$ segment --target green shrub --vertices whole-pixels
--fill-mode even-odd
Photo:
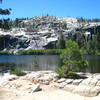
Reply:
[[[65,66],[60,66],[62,67],[57,67],[55,70],[56,73],[58,73],[60,78],[64,77],[65,79],[67,76],[67,67]]]
[[[56,71],[58,73],[60,78],[63,78],[61,77],[66,78],[70,78],[77,79],[81,77],[75,72],[69,71],[67,70],[69,69],[68,66],[61,66],[63,67],[59,67],[55,69],[55,73]]]
[[[0,55],[11,55],[11,53],[7,51],[0,51]]]
[[[21,55],[56,55],[61,53],[62,51],[63,53],[63,49],[43,49],[35,50],[29,49],[31,50],[24,50],[19,52],[18,54]]]
[[[84,59],[82,53],[79,48],[78,44],[75,42],[70,40],[66,42],[66,48],[62,53],[61,55],[62,59],[62,66],[55,69],[57,70],[55,70],[59,75],[59,77],[64,77],[75,78],[79,78],[79,76],[74,72],[83,71],[87,68],[85,67],[88,67],[88,62],[85,60]]]
[[[82,78],[75,72],[68,72],[67,77],[70,78],[77,79]]]
[[[12,69],[10,73],[18,76],[23,76],[27,74],[23,71],[22,70],[22,69],[18,67],[16,68],[13,70]]]

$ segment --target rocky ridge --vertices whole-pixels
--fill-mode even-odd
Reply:
[[[52,48],[52,45],[56,43],[58,41],[60,33],[61,35],[62,33],[65,37],[65,39],[69,39],[73,37],[73,35],[74,35],[80,32],[80,29],[84,29],[85,33],[86,36],[94,34],[93,33],[93,28],[95,27],[100,28],[100,23],[87,22],[83,22],[79,23],[77,19],[68,17],[69,18],[59,18],[51,16],[43,16],[39,17],[35,17],[30,19],[21,20],[20,25],[20,29],[19,27],[15,28],[13,28],[10,30],[4,30],[0,29],[0,50],[4,50],[4,51],[8,50],[8,51],[16,53],[17,52],[22,50],[37,49],[45,49]]]

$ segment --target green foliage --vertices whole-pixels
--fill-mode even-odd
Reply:
[[[0,14],[3,15],[9,15],[11,10],[10,8],[8,9],[1,9],[0,7]],[[3,0],[0,0],[0,2],[1,4]]]
[[[88,19],[81,17],[76,19],[78,19],[78,22],[100,22],[100,19],[98,18]]]
[[[66,48],[64,52],[62,52],[61,56],[63,60],[63,65],[62,66],[57,68],[56,71],[59,75],[61,77],[70,77],[70,74],[68,73],[72,73],[78,71],[84,71],[84,69],[88,66],[88,62],[85,60],[84,60],[81,52],[77,43],[73,41],[70,40],[66,42]],[[71,75],[74,77],[73,75],[75,74]]]
[[[80,30],[80,33],[75,34],[75,36],[73,36],[72,40],[76,41],[78,43],[79,47],[80,48],[82,53],[84,54],[93,55],[99,55],[100,53],[100,28],[94,27],[92,30],[94,34],[90,37],[92,38],[86,39],[86,38],[85,34],[83,33],[85,33],[84,30]]]
[[[100,30],[97,30],[97,34],[96,38],[97,42],[96,47],[97,45],[97,50],[100,51]]]
[[[86,47],[87,51],[87,54],[92,55],[97,55],[98,52],[100,52],[100,33],[97,33],[93,38],[93,39],[88,41],[87,44],[87,49]]]
[[[67,70],[71,67],[63,65],[62,67],[57,67],[55,70],[59,75],[60,78],[64,77],[65,78],[74,78],[75,79],[80,78],[80,76],[74,72],[70,71]]]
[[[62,35],[61,33],[58,39],[57,48],[60,49],[65,49],[65,41],[63,33]]]
[[[92,55],[96,55],[96,41],[94,40],[89,40],[87,44],[87,54]]]
[[[55,70],[55,73],[56,71],[59,75],[59,77],[67,77],[67,73],[68,73],[69,66],[64,65],[60,67],[57,67]]]
[[[11,22],[10,24],[10,19],[9,18],[7,19],[1,19],[0,22],[0,28],[8,30],[9,28],[10,30],[11,25],[10,27]],[[0,15],[9,15],[11,12],[10,13],[11,9],[12,8],[6,9],[4,9],[0,8]],[[1,4],[3,0],[0,0],[0,2]]]
[[[9,18],[8,19],[4,19],[0,20],[0,28],[7,30],[11,29],[12,25],[12,24]]]
[[[12,9],[0,9],[0,14],[3,15],[9,15],[10,14],[10,10]]]
[[[59,54],[64,50],[62,49],[40,49],[42,50],[38,49],[40,50],[25,50],[18,53],[18,54],[23,55],[55,55]]]
[[[77,43],[73,41],[69,40],[70,41],[66,41],[66,48],[68,49],[75,50],[79,49],[79,47]]]
[[[79,23],[86,22],[88,20],[82,17],[79,18],[77,18]]]
[[[0,55],[11,55],[11,53],[7,51],[0,51]]]
[[[16,68],[9,73],[14,74],[18,76],[22,76],[26,75],[26,73],[22,71],[22,69],[18,67]]]
[[[74,72],[68,72],[67,75],[68,78],[78,79],[81,78],[79,75]]]

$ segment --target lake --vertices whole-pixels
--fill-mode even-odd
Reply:
[[[53,70],[60,65],[60,60],[59,56],[55,55],[0,55],[0,70],[5,69],[12,69],[16,67],[20,67],[24,70],[28,71],[32,71],[47,70]],[[85,56],[87,55],[83,56],[89,61],[89,66],[87,70],[86,68],[86,72],[96,73],[100,73],[100,56],[87,56],[89,55]]]
[[[96,56],[88,55],[83,56],[86,58],[84,59],[87,59],[89,63],[89,66],[87,70],[86,69],[87,72],[96,73],[100,73],[100,56]]]
[[[59,67],[60,61],[59,63],[60,59],[59,56],[55,55],[1,55],[0,58],[0,69],[10,69],[8,68],[12,69],[10,68],[20,67],[24,70],[28,71],[32,71],[45,70],[54,70],[58,65]]]

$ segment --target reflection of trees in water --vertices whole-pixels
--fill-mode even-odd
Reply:
[[[85,59],[87,59],[89,63],[89,66],[86,71],[88,72],[95,73],[100,73],[100,66],[99,68],[100,64],[100,58],[97,56],[89,56]]]
[[[90,69],[91,73],[99,73],[100,71],[100,66],[99,68],[100,62],[100,60],[98,59],[91,59],[90,62],[91,71]]]
[[[32,64],[34,67],[39,67],[39,62],[37,57],[35,56],[34,56]]]
[[[0,63],[0,70],[12,70],[16,67],[18,66],[14,63]]]

